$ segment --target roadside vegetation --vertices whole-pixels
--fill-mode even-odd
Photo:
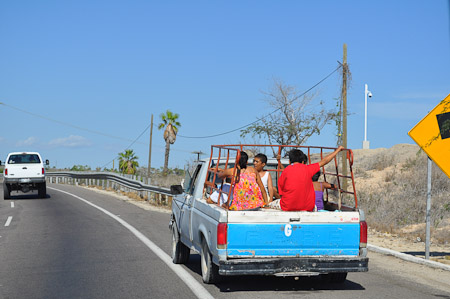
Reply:
[[[363,150],[355,150],[355,172],[359,205],[365,212],[369,227],[381,232],[395,233],[417,240],[425,240],[426,201],[427,197],[427,155],[415,145],[398,145],[388,149],[367,150],[365,154]],[[432,180],[431,231],[433,242],[445,244],[450,244],[450,180],[433,162],[432,173]]]

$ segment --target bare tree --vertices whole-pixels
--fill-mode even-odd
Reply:
[[[260,120],[245,129],[241,130],[241,136],[244,137],[249,134],[253,136],[258,135],[264,135],[270,144],[280,144],[284,145],[291,144],[301,145],[305,143],[309,137],[315,134],[319,134],[324,126],[337,117],[338,113],[331,109],[328,110],[322,100],[318,103],[314,103],[315,95],[311,94],[302,96],[298,92],[294,86],[287,85],[279,80],[274,80],[273,85],[268,91],[263,93],[266,95],[266,100],[273,112],[267,115],[262,116]]]

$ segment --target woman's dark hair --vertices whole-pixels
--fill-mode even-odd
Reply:
[[[306,155],[300,150],[298,149],[292,149],[289,153],[289,157],[290,163],[294,163],[296,162],[301,163],[305,163],[306,165],[307,159]]]
[[[241,150],[240,155],[239,165],[241,169],[245,169],[247,166],[248,156],[243,150],[242,152]]]
[[[259,158],[261,162],[266,164],[267,162],[267,156],[265,154],[259,153],[255,156],[255,158]]]
[[[318,181],[319,178],[321,174],[321,171],[320,170],[315,174],[314,175],[312,178],[312,181]]]

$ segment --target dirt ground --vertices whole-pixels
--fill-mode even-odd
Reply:
[[[423,258],[425,257],[425,240],[417,240],[413,241],[407,238],[394,234],[378,232],[369,228],[368,235],[368,243],[374,245],[385,248]],[[450,245],[448,244],[440,245],[442,244],[436,244],[430,243],[430,260],[442,263],[450,266]]]

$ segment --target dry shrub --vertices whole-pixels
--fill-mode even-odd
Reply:
[[[164,175],[160,174],[152,174],[151,177],[151,185],[163,187],[168,188],[172,185],[179,185],[184,177],[185,176],[173,174]]]
[[[371,227],[382,231],[395,232],[406,226],[425,222],[426,212],[427,190],[427,157],[422,154],[407,160],[403,165],[400,172],[396,171],[389,171],[385,174],[384,183],[374,190],[360,186],[358,191],[359,205],[366,213],[366,217],[368,222]],[[432,191],[431,224],[436,235],[435,238],[442,242],[448,242],[450,239],[447,220],[450,219],[450,180],[433,162],[432,175]],[[389,156],[385,155],[383,157],[379,156],[375,157],[376,165],[391,166]],[[447,229],[443,229],[446,225]]]
[[[366,170],[379,170],[377,171],[383,170],[388,167],[394,165],[394,157],[387,154],[383,152],[384,153],[377,154],[373,159],[369,160],[369,162],[366,166]]]

